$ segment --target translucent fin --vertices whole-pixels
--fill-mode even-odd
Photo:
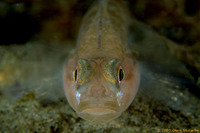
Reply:
[[[58,44],[54,45],[48,44],[44,42],[32,42],[34,43],[29,43],[24,46],[23,45],[17,46],[19,45],[13,46],[1,46],[0,50],[5,52],[1,54],[0,67],[0,89],[3,98],[4,97],[7,99],[13,100],[19,97],[25,93],[33,91],[36,97],[46,97],[44,96],[55,98],[65,94],[63,94],[62,78],[62,74],[63,64],[69,53],[72,49],[74,45],[70,45],[70,42],[65,44],[66,45]]]
[[[194,79],[184,64],[179,61],[175,56],[171,54],[169,48],[178,45],[168,40],[154,32],[150,26],[144,24],[134,20],[132,27],[131,37],[132,43],[132,47],[137,53],[138,59],[140,62],[141,78],[141,82],[139,92],[143,97],[147,101],[155,100],[160,102],[176,110],[183,110],[187,112],[190,111],[194,111],[197,104],[200,100],[199,94],[200,90],[194,83]]]
[[[195,108],[197,104],[196,102],[200,100],[198,95],[195,94],[194,91],[200,91],[193,81],[194,80],[192,80],[188,78],[183,78],[183,76],[179,75],[174,75],[177,73],[169,73],[169,69],[168,68],[168,73],[161,73],[159,72],[162,68],[159,68],[159,71],[157,72],[155,71],[155,67],[164,67],[157,64],[153,64],[155,66],[149,65],[146,63],[140,63],[141,67],[140,67],[142,72],[141,75],[141,84],[139,92],[143,97],[146,101],[158,101],[161,103],[166,105],[175,110],[182,110],[187,112],[191,112],[195,111],[194,106]],[[165,71],[165,68],[162,70]]]

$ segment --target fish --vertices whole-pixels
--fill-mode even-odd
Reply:
[[[172,120],[184,128],[185,125],[196,128],[198,125],[194,123],[199,121],[199,114],[198,109],[200,108],[199,95],[200,90],[196,85],[195,80],[188,69],[187,64],[183,63],[176,59],[171,52],[171,50],[179,53],[183,46],[168,39],[160,34],[151,26],[134,18],[131,26],[133,33],[128,33],[132,38],[133,43],[128,42],[129,46],[123,45],[122,48],[126,48],[121,57],[118,52],[124,49],[112,50],[100,54],[100,50],[109,50],[101,48],[104,46],[114,46],[114,44],[110,45],[111,41],[105,41],[105,34],[104,29],[106,21],[99,22],[95,19],[95,10],[93,16],[91,10],[91,18],[87,17],[80,33],[76,49],[68,59],[68,56],[73,47],[72,41],[55,41],[53,37],[51,41],[34,40],[30,40],[27,44],[19,45],[14,44],[7,46],[0,45],[0,96],[1,124],[2,130],[13,130],[12,126],[17,128],[13,129],[19,131],[23,125],[15,121],[6,123],[7,118],[13,118],[20,117],[22,122],[25,123],[25,127],[32,127],[26,124],[26,121],[39,125],[38,130],[41,126],[45,130],[70,130],[78,128],[78,130],[87,129],[93,131],[98,129],[103,130],[107,128],[117,130],[131,130],[145,123],[146,128],[153,126],[149,120],[152,120],[159,125],[169,125],[168,120]],[[99,26],[101,30],[93,34],[98,36],[88,43],[82,44],[83,47],[78,51],[81,45],[87,36],[86,32],[90,25],[89,24],[92,19],[97,22],[93,23]],[[66,102],[63,87],[63,72],[70,74],[66,76],[64,82],[66,85],[65,89],[71,92],[68,97],[75,111],[79,114],[86,114],[80,116],[85,119],[91,119],[92,123],[79,119],[72,110],[68,108],[70,106]],[[111,23],[116,30],[129,25],[129,18],[128,14],[118,10],[120,14],[127,20],[122,22],[119,16],[115,22],[120,22],[119,25]],[[102,88],[103,84],[110,88],[111,96],[109,100],[109,95],[100,95],[99,90],[92,90],[91,86]],[[126,65],[124,59],[128,59],[132,65],[132,74],[139,73],[140,77],[134,76],[128,80]],[[123,115],[119,118],[102,126],[94,126],[93,123],[102,123],[118,117],[123,111]],[[121,34],[116,37],[120,40],[127,35],[127,28],[125,32],[115,32],[111,35]],[[132,82],[139,84],[139,89],[135,86],[135,90],[128,84]],[[137,51],[137,59],[129,53],[129,49],[133,51]],[[127,101],[131,103],[131,97],[134,101],[126,112]],[[99,9],[100,1],[96,1],[94,6]],[[91,49],[84,53],[80,50],[86,47],[86,50],[91,47]],[[92,51],[98,43],[101,47],[92,52]],[[101,61],[102,57],[98,56],[98,52],[100,56],[105,56],[105,62]],[[114,66],[118,67],[119,71],[110,68]],[[67,56],[66,63],[63,70],[63,63]],[[164,121],[161,116],[165,116],[169,114]],[[108,16],[114,18],[115,14],[113,13]],[[137,93],[137,97],[129,93]],[[115,84],[116,77],[119,83]],[[44,34],[52,36],[48,32]],[[57,126],[58,122],[63,125]],[[112,4],[108,4],[110,9]],[[118,76],[113,76],[114,72]],[[47,123],[45,127],[42,123]],[[108,32],[112,31],[110,27]],[[84,47],[87,44],[91,46]],[[119,5],[124,6],[121,2]],[[130,15],[134,16],[134,12]],[[92,44],[94,44],[94,48],[92,48]],[[138,65],[140,70],[138,73]],[[127,94],[130,96],[128,100]],[[80,108],[84,106],[84,110]],[[59,24],[61,19],[58,19]],[[128,44],[126,42],[121,44]],[[125,129],[120,127],[127,127]]]
[[[83,18],[79,32],[75,50],[71,53],[66,61],[65,61],[63,69],[63,81],[65,94],[69,103],[79,116],[84,119],[97,124],[105,123],[118,117],[125,111],[132,102],[136,95],[139,87],[140,79],[140,72],[136,57],[131,52],[128,47],[128,33],[131,22],[130,16],[125,2],[121,0],[99,0],[94,2]]]

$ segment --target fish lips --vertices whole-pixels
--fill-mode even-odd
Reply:
[[[84,119],[91,121],[93,123],[99,124],[107,122],[117,117],[121,114],[120,106],[118,105],[116,101],[109,101],[102,103],[92,103],[85,101],[87,102],[79,102],[81,103],[77,106],[77,110],[76,111],[79,116]]]

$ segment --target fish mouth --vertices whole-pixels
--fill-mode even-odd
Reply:
[[[77,114],[82,118],[96,124],[99,124],[107,122],[117,117],[121,114],[119,106],[118,106],[114,103],[113,102],[109,102],[109,103],[102,104],[98,104],[92,105],[85,103],[79,105],[77,109]]]
[[[116,111],[112,109],[103,107],[92,107],[94,108],[89,108],[82,111],[81,113],[89,114],[94,115],[103,115],[111,113],[116,113]]]

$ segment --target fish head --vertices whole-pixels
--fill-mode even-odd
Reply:
[[[64,85],[65,93],[69,103],[79,116],[94,123],[103,123],[113,119],[121,115],[121,114],[130,104],[134,98],[137,92],[139,83],[139,70],[137,64],[132,60],[128,58],[122,60],[115,58],[111,58],[107,59],[103,58],[89,59],[80,59],[82,58],[76,60],[70,59],[64,67]]]

